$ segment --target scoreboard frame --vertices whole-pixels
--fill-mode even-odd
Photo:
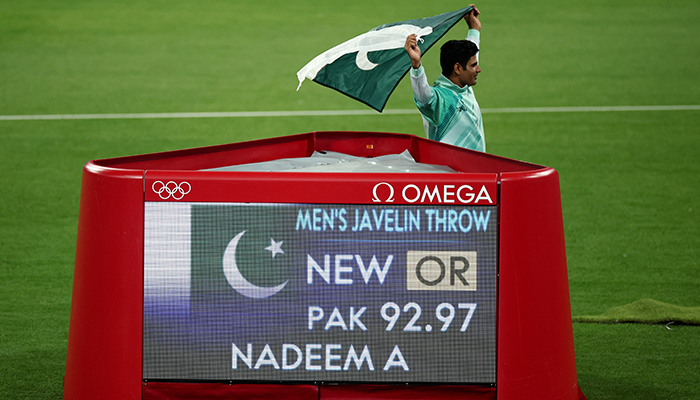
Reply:
[[[303,134],[193,149],[90,161],[83,170],[72,305],[64,386],[64,399],[106,398],[177,399],[235,396],[242,398],[279,397],[280,392],[289,399],[367,399],[400,398],[444,399],[461,398],[486,399],[585,399],[577,383],[560,193],[558,173],[552,168],[458,148],[411,135],[374,132],[314,132]],[[493,205],[498,207],[498,257],[496,385],[441,385],[381,383],[271,382],[148,381],[143,379],[144,246],[144,210],[146,202],[181,202],[204,202],[327,204],[465,205]],[[294,157],[308,157],[315,151],[333,151],[367,158],[407,151],[420,163],[447,165],[458,173],[391,173],[255,172],[206,171],[213,168]],[[427,190],[428,196],[416,195]]]

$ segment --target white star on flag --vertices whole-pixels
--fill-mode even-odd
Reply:
[[[271,237],[271,245],[265,248],[265,250],[267,250],[271,252],[273,259],[277,254],[281,253],[284,254],[284,252],[281,248],[281,244],[282,245],[284,241],[275,242]]]

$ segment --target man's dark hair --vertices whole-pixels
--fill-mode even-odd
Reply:
[[[479,50],[476,44],[468,40],[450,40],[441,46],[440,63],[443,75],[449,77],[453,70],[455,63],[462,65],[465,69],[468,62]]]

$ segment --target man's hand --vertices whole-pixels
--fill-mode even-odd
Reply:
[[[421,51],[417,43],[417,34],[410,34],[407,38],[404,46],[407,52],[411,59],[413,69],[418,69],[421,65]]]
[[[470,6],[475,8],[473,10],[464,16],[464,18],[468,25],[469,29],[474,29],[480,31],[481,29],[481,23],[478,17],[480,13],[476,7],[472,3]]]

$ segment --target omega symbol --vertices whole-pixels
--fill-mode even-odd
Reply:
[[[382,186],[387,186],[389,189],[389,194],[385,201],[383,202],[390,203],[394,202],[394,189],[392,185],[386,182],[382,182],[377,184],[376,184],[373,189],[373,202],[382,202],[378,195],[378,189]]]

